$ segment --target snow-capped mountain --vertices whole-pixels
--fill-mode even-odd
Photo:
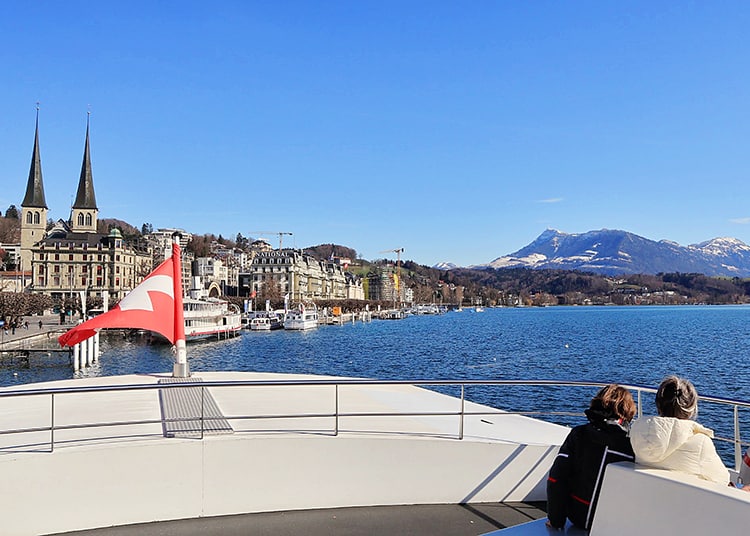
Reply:
[[[527,267],[538,269],[562,269],[587,271],[609,275],[637,273],[652,274],[664,272],[700,273],[711,276],[750,277],[750,246],[734,238],[717,238],[697,244],[682,246],[674,242],[664,240],[656,242],[625,231],[615,230],[601,230],[578,234],[568,234],[549,228],[530,244],[514,253],[497,258],[486,265],[496,268]]]
[[[458,266],[452,263],[443,261],[445,262],[440,262],[436,264],[431,268],[433,268],[441,270],[449,270],[457,268]]]

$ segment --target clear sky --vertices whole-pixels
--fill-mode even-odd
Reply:
[[[667,239],[686,245],[728,235],[750,243],[750,3],[743,1],[670,2],[534,1],[267,1],[259,2],[56,2],[3,1],[0,18],[0,211],[22,202],[31,158],[36,102],[40,101],[40,141],[46,196],[52,219],[68,218],[80,171],[88,109],[91,113],[91,147],[94,182],[101,218],[119,218],[135,226],[176,227],[200,234],[258,237],[257,231],[292,232],[283,242],[300,248],[329,242],[350,246],[366,259],[396,257],[380,251],[405,247],[403,258],[429,265],[445,260],[463,266],[487,262],[525,246],[549,227],[573,234],[604,228],[626,230],[654,240]]]

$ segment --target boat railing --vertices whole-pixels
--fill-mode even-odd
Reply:
[[[49,453],[55,450],[56,433],[63,431],[118,427],[193,423],[197,428],[193,430],[202,440],[208,422],[215,418],[205,413],[203,402],[205,389],[234,388],[249,389],[275,387],[331,386],[333,411],[308,413],[234,415],[222,417],[232,421],[330,418],[334,421],[329,433],[338,436],[340,419],[351,417],[452,417],[456,419],[455,439],[464,440],[464,426],[466,417],[475,416],[519,415],[538,418],[559,416],[572,417],[584,416],[582,411],[496,409],[489,407],[485,410],[467,409],[466,391],[470,388],[480,387],[493,389],[515,387],[584,388],[599,388],[608,384],[602,382],[543,380],[384,380],[344,378],[321,379],[255,380],[232,380],[189,382],[100,385],[11,389],[0,390],[0,402],[12,399],[27,399],[31,397],[49,397],[49,422],[42,426],[6,429],[0,428],[0,438],[15,434],[44,433],[49,434]],[[57,406],[62,397],[77,395],[89,395],[93,397],[98,394],[201,388],[200,414],[174,418],[116,420],[82,423],[59,423]],[[346,411],[340,404],[340,388],[348,386],[396,386],[400,385],[430,388],[438,390],[449,388],[459,390],[459,407],[450,411],[401,411],[379,412]],[[706,403],[729,410],[733,428],[732,436],[718,434],[713,438],[733,449],[735,470],[739,470],[742,463],[742,449],[750,444],[742,440],[740,411],[750,409],[750,402],[711,396],[699,396],[703,408]],[[633,392],[638,408],[638,418],[642,415],[645,394],[653,395],[657,389],[647,386],[620,384]],[[12,449],[6,446],[0,446],[0,453]],[[292,426],[288,432],[298,430]],[[86,441],[85,436],[76,441]]]

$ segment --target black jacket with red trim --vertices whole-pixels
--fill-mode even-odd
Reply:
[[[590,529],[606,464],[622,461],[635,461],[626,426],[594,410],[588,409],[586,414],[590,422],[572,429],[563,444],[551,468],[547,484],[548,518],[553,527],[562,528],[565,524],[566,518],[579,528]]]

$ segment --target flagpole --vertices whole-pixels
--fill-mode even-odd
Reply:
[[[184,319],[182,285],[182,278],[181,259],[179,242],[180,234],[175,232],[172,236],[173,240],[172,247],[173,276],[174,294],[174,335],[176,351],[176,360],[173,371],[173,377],[180,378],[185,378],[190,376],[189,366],[187,362],[186,344],[184,330]]]

